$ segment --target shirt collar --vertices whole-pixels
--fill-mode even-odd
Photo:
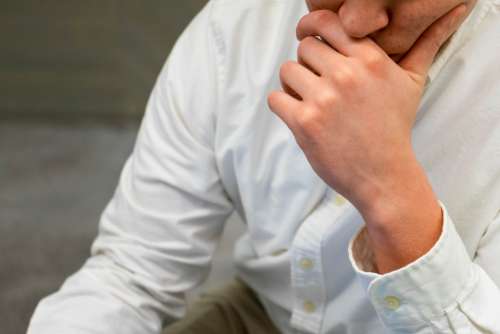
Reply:
[[[438,54],[434,62],[429,71],[427,79],[427,85],[434,81],[441,71],[444,66],[457,51],[468,42],[477,28],[491,8],[491,6],[495,0],[478,0],[477,4],[465,21],[441,50]]]

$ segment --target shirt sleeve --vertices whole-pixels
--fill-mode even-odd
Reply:
[[[444,205],[440,202],[444,219],[442,233],[438,241],[428,253],[401,269],[382,275],[373,272],[373,255],[367,247],[366,232],[364,228],[350,241],[349,254],[352,265],[363,285],[380,319],[391,332],[398,333],[500,333],[499,311],[500,307],[500,271],[497,264],[500,253],[500,216],[493,222],[483,238],[475,259],[471,259]]]
[[[158,78],[150,97],[133,152],[124,167],[114,196],[102,214],[98,235],[92,246],[91,255],[81,269],[66,280],[59,291],[43,299],[37,306],[28,330],[29,334],[69,333],[76,334],[142,333],[147,334],[159,333],[165,322],[182,316],[185,311],[185,293],[201,283],[208,273],[214,251],[225,222],[233,208],[219,177],[213,146],[219,92],[217,50],[213,27],[210,21],[210,1],[207,6],[196,16],[177,42]]]

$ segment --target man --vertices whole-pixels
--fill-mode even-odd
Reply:
[[[92,255],[80,271],[67,280],[60,291],[40,302],[31,322],[29,333],[160,333],[164,324],[168,333],[500,333],[500,268],[496,262],[500,251],[500,105],[498,59],[500,52],[500,2],[496,0],[308,0],[213,0],[197,16],[179,40],[160,75],[151,96],[134,151],[123,171],[117,192],[102,216],[99,235],[92,247]],[[204,281],[223,223],[234,208],[247,224],[247,232],[238,242],[234,253],[239,278],[228,286],[204,297],[185,313],[184,293]]]

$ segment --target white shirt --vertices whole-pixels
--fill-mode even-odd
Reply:
[[[153,89],[133,154],[125,165],[116,193],[102,215],[99,234],[92,247],[92,256],[56,293],[42,300],[32,319],[28,334],[70,333],[75,334],[158,334],[165,318],[180,318],[185,312],[184,293],[203,282],[225,221],[234,209],[247,224],[247,231],[237,244],[234,255],[238,273],[258,294],[273,321],[285,333],[377,334],[382,333],[500,333],[500,69],[500,0],[482,0],[434,63],[413,132],[413,147],[441,202],[444,215],[443,233],[435,246],[420,259],[401,269],[382,276],[370,272],[370,250],[363,241],[363,221],[357,210],[316,176],[286,125],[271,112],[266,103],[267,92],[280,88],[277,69],[286,59],[296,59],[295,24],[308,11],[303,0],[212,0],[185,30],[163,68]]]

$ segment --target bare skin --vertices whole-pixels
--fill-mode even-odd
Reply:
[[[268,97],[268,103],[272,111],[286,123],[315,171],[328,185],[346,197],[363,215],[369,242],[375,256],[375,264],[379,273],[394,271],[414,261],[429,251],[440,236],[442,227],[442,213],[437,198],[423,169],[417,160],[411,144],[411,132],[429,69],[440,48],[458,28],[473,8],[476,1],[440,0],[306,0],[312,11],[299,22],[297,29],[299,62],[288,61],[279,69],[283,90],[271,92]]]
[[[420,36],[430,25],[460,4],[466,4],[466,17],[474,7],[478,0],[346,0],[305,0],[311,11],[316,10],[327,9],[338,13],[341,22],[347,34],[358,38],[369,37],[374,41],[390,56],[394,58],[400,58],[410,49]]]

